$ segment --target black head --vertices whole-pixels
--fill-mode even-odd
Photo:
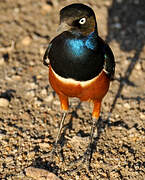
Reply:
[[[96,30],[97,32],[97,25],[95,15],[93,10],[89,7],[83,4],[75,3],[77,4],[72,4],[67,6],[62,9],[61,8],[60,15],[60,25],[63,25],[64,30],[72,31],[82,33],[84,35],[90,34],[92,32]]]

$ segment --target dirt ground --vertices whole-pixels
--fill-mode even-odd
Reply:
[[[26,176],[25,169],[30,166],[51,171],[61,179],[68,180],[85,180],[89,179],[96,180],[121,180],[144,180],[145,178],[145,5],[144,0],[90,0],[80,1],[62,0],[58,1],[40,0],[39,1],[29,0],[22,1],[18,0],[1,0],[0,3],[0,179],[17,180],[30,180],[34,178]],[[53,91],[50,86],[48,80],[48,69],[42,64],[42,58],[45,50],[50,40],[55,34],[59,18],[59,10],[66,5],[70,4],[73,2],[83,2],[90,5],[94,10],[96,14],[100,36],[109,43],[114,53],[116,61],[116,70],[115,79],[112,83],[109,91],[102,104],[102,111],[99,123],[99,136],[95,138],[90,171],[86,168],[86,164],[78,160],[85,152],[88,146],[91,123],[91,113],[92,107],[88,102],[84,102],[79,105],[79,100],[74,98],[70,100],[70,111],[65,121],[61,140],[61,151],[53,159],[53,163],[50,167],[50,152],[58,130],[61,116],[60,106],[57,95]],[[108,113],[111,112],[110,122],[108,120]],[[36,173],[34,179],[39,179]]]

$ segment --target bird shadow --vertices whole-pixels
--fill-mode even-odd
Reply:
[[[145,26],[145,5],[144,0],[128,0],[130,1],[122,0],[113,0],[111,5],[108,10],[108,31],[107,35],[106,40],[109,43],[114,40],[120,45],[120,49],[125,52],[134,52],[134,53],[133,57],[128,57],[129,63],[128,67],[127,67],[123,77],[121,77],[119,86],[115,97],[113,101],[110,113],[112,113],[114,109],[117,102],[118,96],[119,98],[126,83],[129,86],[134,86],[134,83],[129,80],[130,77],[132,72],[135,67],[135,66],[139,60],[140,54],[145,44],[145,30],[144,32]]]

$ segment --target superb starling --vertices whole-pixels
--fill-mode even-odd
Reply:
[[[90,138],[90,146],[92,143],[95,126],[95,124],[99,117],[100,113],[101,103],[103,98],[106,94],[109,88],[110,81],[111,81],[114,75],[115,69],[115,65],[114,56],[109,46],[99,37],[97,29],[97,24],[96,20],[95,15],[92,9],[86,5],[77,3],[76,4],[72,4],[65,7],[60,11],[60,20],[59,33],[50,43],[44,55],[43,61],[44,65],[49,66],[49,81],[52,87],[58,95],[61,105],[63,111],[63,115],[61,121],[60,126],[55,143],[55,147],[57,145],[65,117],[69,107],[68,98],[71,97],[77,97],[82,101],[86,101],[91,100],[94,106],[92,114],[92,122]]]

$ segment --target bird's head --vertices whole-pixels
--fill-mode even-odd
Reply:
[[[65,31],[70,31],[74,33],[79,33],[85,36],[91,34],[89,33],[96,31],[97,33],[97,25],[95,15],[93,10],[89,7],[83,4],[81,4],[75,3],[77,4],[72,4],[67,6],[62,9],[61,8],[60,15],[60,25],[58,31],[60,33],[64,32]]]

